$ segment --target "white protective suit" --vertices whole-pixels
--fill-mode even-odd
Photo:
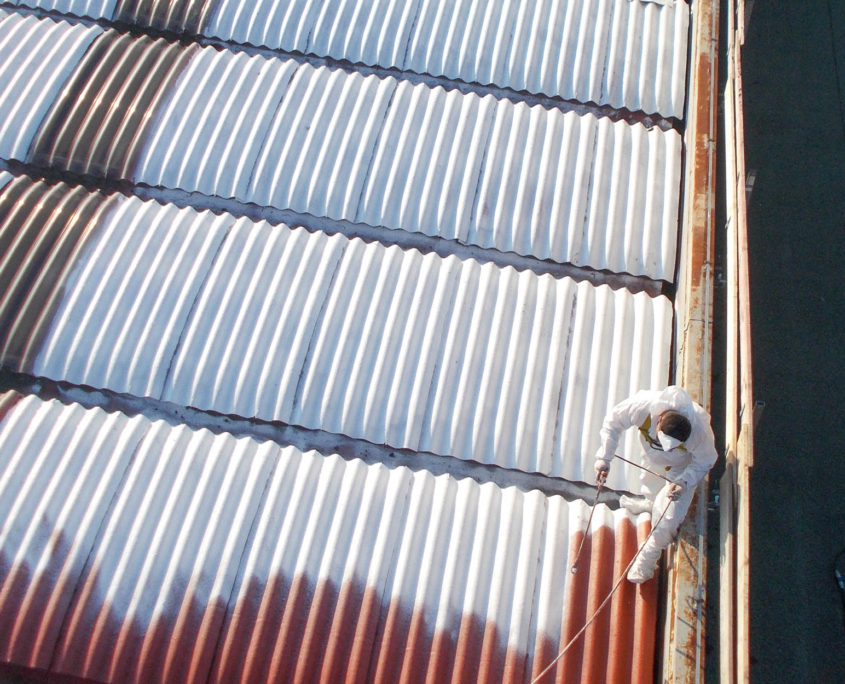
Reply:
[[[670,386],[663,390],[643,390],[615,406],[604,422],[601,431],[601,445],[596,456],[596,468],[603,462],[609,467],[616,451],[621,432],[633,427],[640,428],[650,420],[647,431],[653,442],[659,446],[656,426],[661,415],[668,410],[678,411],[691,422],[691,434],[681,447],[668,452],[653,448],[641,433],[640,438],[645,466],[664,475],[672,482],[681,486],[683,490],[677,500],[671,501],[668,496],[669,484],[657,489],[643,478],[642,493],[653,501],[653,520],[657,520],[665,509],[666,514],[644,547],[628,574],[630,581],[641,582],[652,577],[662,550],[671,543],[685,517],[699,482],[711,469],[718,458],[709,414],[691,398],[682,387]]]

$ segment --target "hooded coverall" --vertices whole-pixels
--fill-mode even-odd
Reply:
[[[699,482],[706,475],[717,460],[714,435],[711,427],[709,414],[681,387],[670,386],[663,390],[643,390],[617,405],[606,418],[601,429],[601,445],[596,456],[596,469],[605,464],[609,467],[615,453],[621,432],[632,427],[639,428],[645,466],[666,476],[673,483],[682,486],[682,492],[674,501],[669,498],[669,483],[661,488],[649,483],[645,471],[641,475],[641,492],[653,502],[654,521],[666,510],[666,514],[645,545],[628,574],[630,581],[641,582],[652,577],[662,550],[671,543],[685,517]],[[680,447],[667,452],[662,449],[657,433],[657,424],[661,415],[668,410],[678,411],[690,421],[691,431],[689,438]]]

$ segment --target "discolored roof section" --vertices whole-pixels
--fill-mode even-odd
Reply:
[[[97,681],[235,682],[364,680],[377,682],[462,680],[527,682],[577,629],[647,531],[647,523],[601,506],[592,520],[592,538],[575,576],[568,571],[586,525],[587,505],[509,488],[344,459],[156,421],[6,393],[0,399],[0,509],[6,522],[0,537],[0,653],[5,660]],[[643,681],[653,657],[652,634],[656,618],[656,586],[626,586],[580,648],[557,667],[556,676],[571,681]],[[613,616],[623,610],[632,616],[629,628],[640,635],[631,648],[630,631],[617,629]]]

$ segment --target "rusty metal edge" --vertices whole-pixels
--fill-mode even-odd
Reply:
[[[716,156],[719,0],[697,0],[692,3],[691,41],[687,120],[685,136],[685,185],[677,295],[675,302],[675,382],[685,387],[696,401],[709,410],[711,402],[711,373],[713,318]],[[708,478],[704,478],[676,541],[667,551],[666,602],[660,677],[664,683],[695,683],[704,681],[704,652],[707,561],[706,550],[706,495]]]

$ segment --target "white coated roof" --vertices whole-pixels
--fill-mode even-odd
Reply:
[[[681,139],[678,133],[602,119],[437,88],[286,61],[219,53],[207,47],[192,60],[154,126],[133,180],[332,218],[437,236],[505,251],[671,281],[674,277],[680,179]],[[246,100],[256,116],[234,128],[232,121]],[[258,70],[269,83],[256,83],[247,95],[223,83],[252,84]],[[209,162],[223,157],[225,165]]]
[[[585,503],[401,468],[393,469],[221,434],[27,397],[11,394],[0,397],[0,510],[3,514],[2,545],[5,573],[0,591],[0,645],[3,658],[68,675],[109,682],[201,682],[332,681],[359,677],[375,682],[403,681],[411,672],[463,680],[487,667],[497,681],[523,682],[540,670],[581,623],[586,588],[603,597],[607,578],[626,564],[647,527],[624,511],[598,506],[578,575],[568,572],[589,514]],[[654,655],[633,640],[634,631],[655,629],[656,603],[627,584],[585,639],[585,667],[599,667],[604,675],[628,667],[628,677]],[[609,630],[612,611],[631,611],[629,628]],[[438,652],[453,654],[445,659],[427,657]]]
[[[226,40],[420,73],[573,100],[678,118],[683,118],[688,31],[691,10],[685,1],[663,4],[638,0],[492,0],[485,4],[470,0],[415,0],[406,3],[393,0],[215,0],[204,4],[200,33]],[[20,4],[97,18],[118,19],[114,0],[20,0]],[[165,27],[178,32],[186,29],[183,18],[169,18]],[[134,22],[151,22],[148,13]]]
[[[153,110],[145,117],[90,108],[94,92],[78,95],[78,132],[67,122],[50,134],[40,133],[36,163],[46,160],[85,173],[123,175],[131,181],[214,195],[313,215],[426,234],[540,258],[673,281],[680,182],[681,139],[678,133],[629,123],[479,96],[295,62],[194,47],[189,52],[176,45],[125,36],[103,48],[105,63],[95,71],[102,96],[118,92],[128,108],[130,95],[140,88]],[[15,27],[29,37],[56,30],[77,36],[82,27],[14,16],[0,24],[0,56],[5,64],[44,63],[50,55],[3,31]],[[23,160],[50,98],[56,96],[61,80],[31,108],[19,88],[10,88],[7,100],[32,125],[0,130],[0,146],[6,142],[9,156]],[[129,49],[132,59],[153,62],[162,75],[142,81],[139,74],[126,75],[118,54]],[[9,68],[11,77],[28,84],[29,74]],[[65,80],[72,63],[63,57]],[[64,144],[50,148],[51,134]],[[103,115],[117,118],[102,124]],[[74,53],[79,60],[85,43]],[[132,77],[132,87],[120,80]]]
[[[45,326],[43,342],[21,368],[37,375],[221,412],[284,422],[391,445],[589,481],[600,420],[607,408],[639,389],[662,387],[669,375],[670,300],[506,268],[374,243],[271,225],[117,196],[93,218],[90,241],[62,282],[54,317]],[[636,488],[636,475],[619,469],[617,484]]]

